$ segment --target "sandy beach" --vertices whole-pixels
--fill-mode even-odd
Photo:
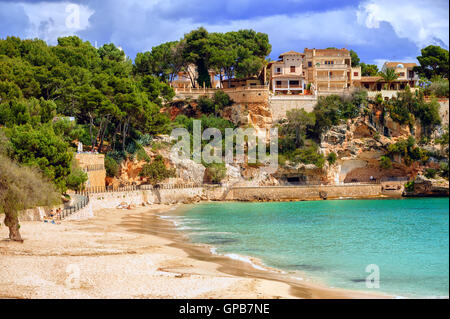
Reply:
[[[96,211],[93,219],[79,221],[64,221],[59,225],[37,222],[21,222],[21,232],[24,244],[8,241],[8,230],[5,226],[0,227],[0,298],[374,298],[387,296],[329,288],[293,280],[278,272],[256,269],[248,263],[213,254],[206,248],[189,243],[183,235],[174,229],[172,223],[158,218],[156,214],[173,209],[171,205],[154,205],[132,209],[112,209]]]

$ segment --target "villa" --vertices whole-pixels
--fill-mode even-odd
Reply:
[[[270,62],[267,67],[270,73],[269,89],[273,91],[276,94],[303,94],[306,88],[306,84],[305,73],[303,69],[304,54],[293,51],[283,53],[278,58],[281,60]]]
[[[354,81],[360,79],[361,75],[361,71],[360,67],[352,67],[351,60],[350,51],[346,49],[311,49],[305,48],[305,62],[306,78],[308,82],[312,84],[319,93],[335,93],[342,92],[352,86]]]
[[[391,62],[385,62],[383,66],[381,71],[384,72],[389,68],[394,69],[398,77],[397,79],[391,82],[389,87],[387,87],[388,83],[380,76],[363,76],[360,80],[355,82],[355,86],[365,88],[369,91],[376,91],[389,90],[396,91],[405,89],[407,85],[412,88],[418,87],[419,78],[418,74],[413,69],[418,65],[415,63]]]
[[[304,94],[313,92],[320,94],[341,93],[353,86],[354,82],[361,80],[361,71],[360,67],[352,67],[351,60],[350,51],[346,49],[310,49],[306,48],[303,53],[292,51],[284,53],[279,56],[280,60],[269,63],[268,68],[270,76],[269,85],[271,90],[275,95],[280,94]]]
[[[194,64],[189,64],[186,68],[178,73],[172,81],[170,81],[170,85],[174,88],[193,88],[193,84],[198,76],[197,69]],[[213,70],[209,70],[210,81],[213,88],[220,88],[220,82],[216,78],[217,74]]]
[[[362,76],[360,66],[352,66],[350,51],[344,48],[312,49],[305,48],[303,53],[292,50],[281,54],[278,60],[269,62],[267,66],[263,68],[259,74],[248,78],[233,78],[220,80],[214,69],[209,71],[212,90],[223,89],[227,90],[244,89],[267,89],[275,99],[291,100],[306,99],[320,95],[349,93],[353,88],[366,88],[369,92],[369,96],[375,96],[376,92],[381,92],[384,98],[390,98],[395,96],[397,91],[403,90],[408,86],[413,89],[418,86],[419,76],[414,70],[416,63],[393,62],[385,62],[382,68],[382,73],[389,69],[394,69],[398,78],[388,84],[381,76]],[[201,90],[204,94],[206,88],[194,88],[192,84],[197,76],[195,65],[189,65],[186,69],[180,72],[170,84],[178,92],[186,92],[186,89],[193,94],[198,94],[197,90]]]

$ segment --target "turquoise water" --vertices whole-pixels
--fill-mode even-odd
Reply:
[[[309,278],[319,280],[329,286],[333,287],[382,292],[407,297],[447,297],[449,293],[449,198],[428,198],[423,199],[373,200],[350,200],[267,203],[206,203],[185,208],[180,216],[174,217],[181,229],[187,233],[193,242],[210,244],[216,248],[218,253],[258,257],[265,265],[283,270],[294,276],[305,275]],[[365,270],[368,264],[376,264],[379,268],[380,288],[370,289],[366,287],[366,277],[370,274]]]

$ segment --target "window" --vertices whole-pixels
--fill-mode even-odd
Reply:
[[[399,76],[404,77],[405,76],[405,72],[401,72],[400,71]]]
[[[295,73],[296,69],[296,67],[294,66],[290,66],[290,71],[291,73]]]
[[[276,73],[281,73],[281,68],[276,68]]]
[[[281,85],[282,81],[276,81],[276,85],[279,86]]]
[[[312,62],[308,62],[308,67],[312,67]]]
[[[354,72],[354,76],[357,77],[358,76],[358,72]]]

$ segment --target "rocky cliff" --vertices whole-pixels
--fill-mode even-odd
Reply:
[[[449,196],[449,181],[442,179],[429,179],[424,176],[420,175],[415,178],[415,179],[410,185],[409,189],[405,189],[403,196],[412,197],[436,197]]]

